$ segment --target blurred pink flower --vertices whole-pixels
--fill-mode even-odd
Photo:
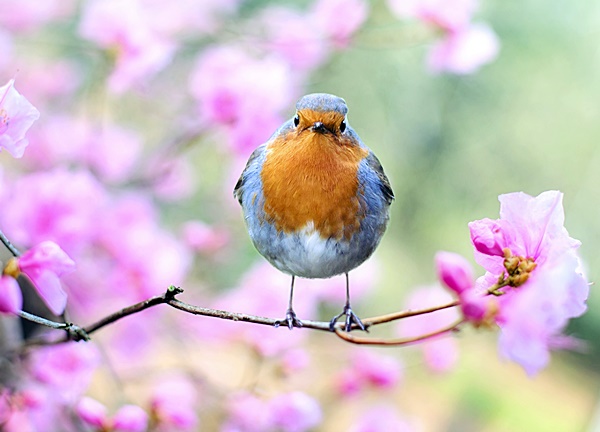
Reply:
[[[388,0],[388,4],[392,12],[396,14],[399,18],[415,18],[443,29],[447,31],[456,30],[468,25],[479,4],[479,0]]]
[[[37,172],[23,176],[10,186],[8,192],[3,198],[3,211],[0,215],[6,233],[17,245],[30,246],[50,239],[59,245],[73,257],[77,258],[77,251],[89,245],[92,240],[99,232],[99,216],[102,212],[107,201],[107,193],[101,184],[86,170],[69,171],[63,168],[50,171]]]
[[[108,414],[105,406],[96,400],[88,397],[83,397],[78,403],[75,408],[77,415],[87,424],[95,428],[100,429],[108,424]]]
[[[276,430],[284,432],[305,432],[314,429],[321,423],[323,415],[321,408],[317,400],[310,396],[300,391],[295,391],[290,393],[280,394],[276,396],[269,401],[269,407],[273,419],[273,423]]]
[[[368,409],[354,422],[348,432],[410,432],[418,430],[412,423],[401,416],[393,405],[378,405]]]
[[[109,209],[104,212],[102,220],[97,222],[99,235],[97,239],[98,243],[113,260],[113,268],[109,275],[105,275],[107,286],[118,287],[121,301],[140,301],[148,297],[164,292],[170,284],[178,285],[183,282],[191,261],[190,251],[169,232],[160,226],[158,216],[158,209],[148,196],[141,193],[126,195],[112,202]],[[111,232],[110,236],[100,234]]]
[[[464,291],[472,288],[475,283],[473,276],[473,272],[471,264],[465,258],[458,254],[444,251],[436,252],[435,259],[436,268],[439,280],[446,286],[459,295]]]
[[[367,19],[369,11],[369,2],[362,0],[316,0],[311,11],[311,18],[324,36],[338,48],[343,48],[348,45],[352,36]]]
[[[124,405],[116,412],[112,420],[112,428],[109,430],[116,432],[143,432],[147,431],[149,419],[147,414],[141,407],[134,405]]]
[[[185,222],[182,229],[182,235],[185,242],[192,249],[199,252],[211,254],[216,252],[226,246],[231,241],[229,233],[225,228],[220,228],[206,224],[203,222],[196,220]]]
[[[45,241],[31,248],[25,252],[17,259],[20,271],[26,275],[32,282],[37,291],[44,302],[55,315],[59,315],[63,313],[67,303],[67,295],[63,290],[61,286],[60,277],[75,270],[75,263],[56,243],[49,241]]]
[[[433,73],[450,73],[462,75],[470,74],[475,72],[482,66],[495,60],[499,53],[500,45],[498,38],[492,29],[488,26],[484,24],[472,24],[448,33],[444,38],[431,47],[428,57],[428,64],[429,70]]]
[[[259,58],[249,55],[247,50],[234,46],[219,46],[203,51],[190,78],[190,91],[197,100],[201,120],[207,124],[223,126],[230,134],[231,147],[235,150],[241,150],[247,153],[248,149],[265,141],[268,137],[281,124],[280,112],[288,108],[294,99],[293,76],[289,67],[281,58],[270,56]],[[272,124],[272,130],[262,130],[261,124],[265,127]],[[235,131],[239,128],[243,133]],[[261,131],[258,135],[257,130]]]
[[[382,389],[387,389],[395,387],[401,379],[403,371],[401,362],[396,358],[375,353],[370,351],[362,350],[357,350],[353,356],[353,369],[355,373],[372,386]]]
[[[549,350],[564,347],[565,339],[562,333],[569,319],[582,315],[587,309],[586,302],[589,291],[588,283],[581,273],[579,260],[576,251],[580,243],[569,236],[564,224],[563,195],[557,191],[547,191],[535,197],[519,192],[500,196],[500,217],[499,221],[483,220],[469,224],[474,241],[476,261],[488,271],[477,283],[487,288],[503,274],[510,284],[499,291],[504,294],[498,297],[499,310],[496,320],[501,329],[499,347],[502,355],[522,365],[529,375],[535,374],[549,362]],[[510,255],[498,256],[495,249],[476,241],[484,235],[486,225],[500,248],[508,251]]]
[[[33,30],[51,21],[64,18],[74,12],[75,6],[75,2],[71,0],[46,0],[42,1],[34,0],[20,0],[17,2],[10,0],[0,0],[0,25],[13,31],[28,31]]]
[[[271,412],[266,401],[253,394],[246,392],[240,392],[230,395],[227,404],[227,417],[220,429],[223,432],[267,432],[272,430],[274,425]]]
[[[104,49],[113,49],[116,53],[115,67],[108,81],[109,88],[116,93],[121,93],[147,79],[162,69],[170,62],[176,48],[174,44],[156,32],[144,18],[144,11],[142,3],[138,0],[130,0],[124,3],[119,0],[91,0],[85,3],[79,28],[80,35],[94,42]]]
[[[147,414],[141,407],[134,405],[125,405],[120,408],[112,418],[109,417],[105,406],[99,402],[89,397],[83,397],[78,403],[75,409],[76,413],[85,424],[92,426],[94,431],[111,432],[143,432],[147,430],[149,419]]]
[[[94,128],[92,138],[87,146],[83,148],[83,158],[99,177],[109,182],[121,182],[127,180],[130,175],[135,164],[138,160],[141,153],[142,145],[141,137],[134,131],[120,127],[116,125],[107,125]]]
[[[396,386],[402,378],[403,371],[401,362],[394,357],[381,355],[368,351],[357,349],[352,352],[351,356],[352,362],[350,368],[342,369],[337,375],[335,381],[336,390],[344,396],[351,396],[356,394],[363,390],[368,385],[380,389],[390,389]]]
[[[196,407],[198,396],[196,389],[192,382],[188,379],[182,376],[167,376],[162,379],[155,385],[153,393],[151,397],[151,407],[152,417],[155,418],[159,430],[167,432],[197,430],[198,426],[198,416]]]
[[[38,382],[43,384],[51,393],[55,401],[70,404],[78,400],[90,384],[93,374],[100,362],[100,356],[95,346],[91,344],[71,342],[53,346],[42,347],[32,352],[28,360],[28,365],[32,375]]]
[[[225,131],[227,138],[227,142],[229,149],[238,155],[247,159],[257,146],[267,141],[270,137],[281,125],[284,121],[283,117],[278,113],[266,111],[265,112],[255,111],[247,115],[244,115],[234,123],[226,127]]]
[[[458,359],[458,347],[455,340],[447,336],[441,336],[436,338],[432,338],[419,344],[419,348],[423,350],[424,359],[426,364],[433,372],[447,372],[455,366]],[[431,313],[407,318],[401,321],[398,326],[398,332],[403,337],[416,337],[439,330],[455,322],[460,317],[456,309],[445,309]],[[411,311],[450,303],[453,299],[449,292],[436,285],[427,287],[421,287],[414,290],[408,299],[406,308]]]
[[[318,17],[289,8],[278,6],[264,8],[261,16],[267,35],[266,47],[271,52],[276,53],[285,59],[296,72],[309,71],[319,66],[325,61],[329,51],[328,44],[319,26]]]
[[[25,137],[26,132],[39,117],[39,111],[23,96],[14,88],[14,79],[11,79],[8,83],[0,88],[0,149],[5,149],[14,157],[21,158],[29,142]]]
[[[0,313],[11,314],[15,314],[22,309],[23,299],[21,290],[17,282],[13,277],[7,276],[0,276]]]

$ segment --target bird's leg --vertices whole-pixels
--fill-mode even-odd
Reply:
[[[350,303],[349,281],[349,277],[348,273],[345,273],[346,279],[346,303],[342,312],[331,319],[330,324],[330,330],[335,332],[335,324],[339,318],[345,315],[345,322],[344,329],[347,333],[352,329],[352,325],[355,324],[363,331],[367,331],[364,325],[360,319],[352,310]]]
[[[290,293],[288,308],[286,312],[286,316],[284,320],[275,322],[277,327],[283,322],[285,322],[290,330],[294,327],[302,327],[302,322],[297,318],[296,314],[293,309],[293,293],[295,278],[292,274],[292,279]]]

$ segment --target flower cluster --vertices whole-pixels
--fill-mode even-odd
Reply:
[[[388,0],[389,5],[392,11],[400,17],[417,19],[441,33],[442,37],[430,49],[427,61],[429,70],[433,73],[448,73],[462,75],[474,73],[482,66],[493,61],[498,55],[500,46],[498,38],[494,32],[486,23],[473,23],[472,18],[478,7],[478,0]]]
[[[497,324],[500,329],[499,348],[501,355],[522,365],[529,375],[533,375],[548,364],[550,350],[577,346],[576,341],[562,334],[569,320],[584,314],[590,286],[583,274],[577,251],[580,243],[569,236],[564,224],[563,195],[557,191],[547,191],[534,198],[522,192],[500,196],[500,218],[496,220],[485,219],[471,222],[469,226],[476,260],[487,272],[474,282],[470,265],[463,257],[446,252],[438,254],[436,261],[440,280],[458,295],[465,318],[477,325]]]

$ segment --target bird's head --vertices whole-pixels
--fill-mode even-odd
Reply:
[[[347,130],[347,123],[346,116],[348,109],[344,99],[330,94],[320,93],[314,93],[303,97],[296,103],[296,114],[293,120],[293,127],[300,133],[328,135],[332,138],[334,137],[341,138]]]

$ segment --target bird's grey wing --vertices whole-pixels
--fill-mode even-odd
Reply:
[[[376,175],[379,180],[379,186],[387,204],[390,205],[394,199],[394,194],[390,184],[389,180],[386,175],[380,162],[373,152],[369,152],[366,161],[368,165],[373,171]]]
[[[245,168],[239,178],[234,188],[233,193],[234,198],[236,198],[241,205],[242,203],[243,189],[248,177],[249,173],[255,173],[260,168],[257,166],[262,155],[264,155],[266,148],[266,144],[263,144],[254,150],[254,151],[250,156],[247,163]]]

